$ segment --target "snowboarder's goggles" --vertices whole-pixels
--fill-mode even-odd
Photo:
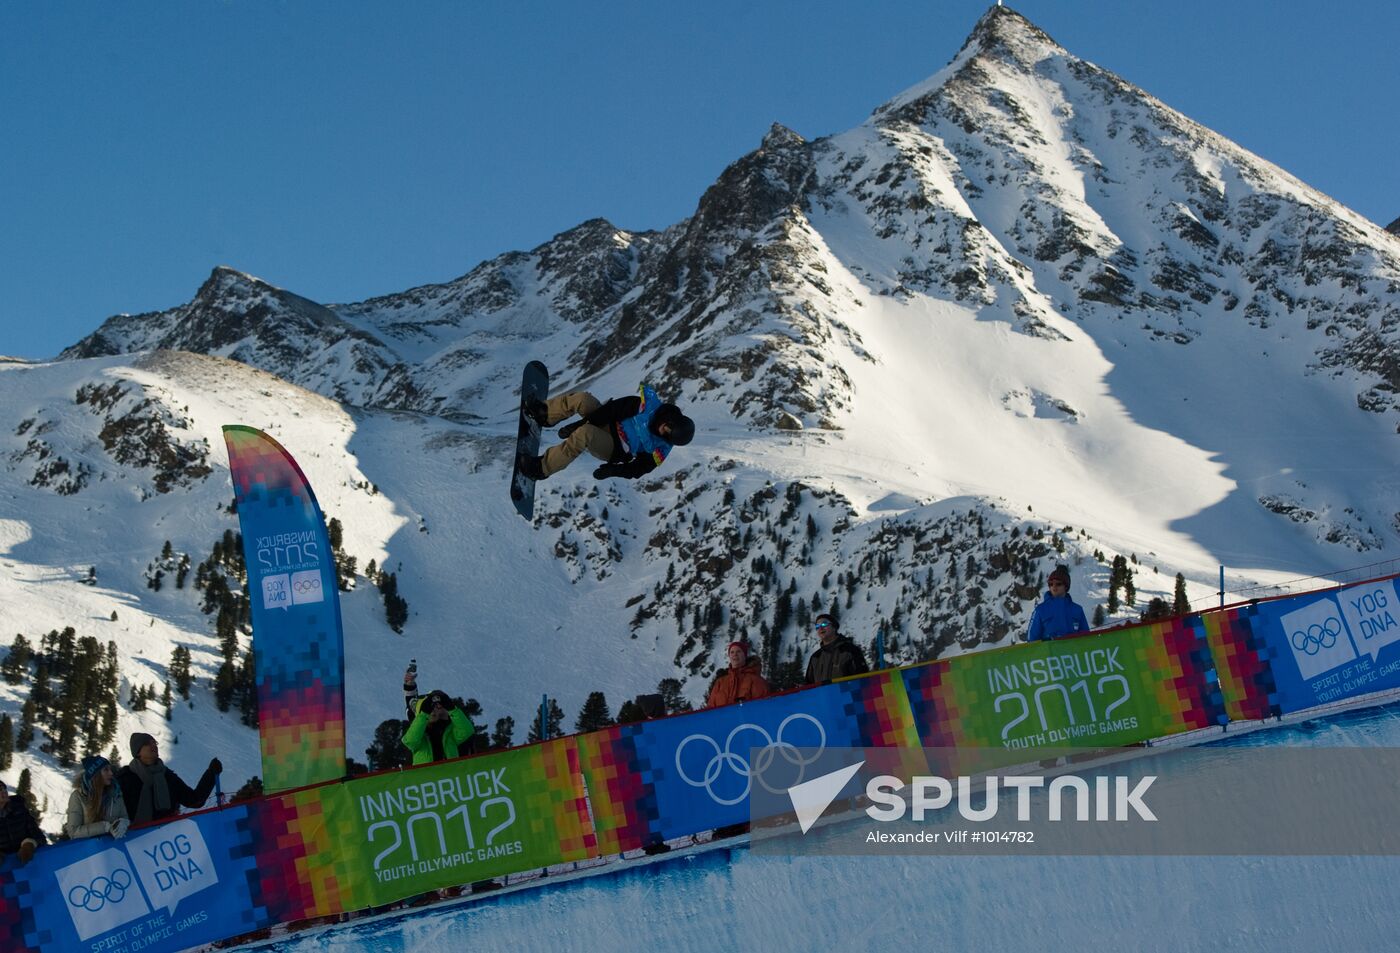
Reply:
[[[815,628],[820,629],[824,629],[830,626],[832,624],[828,621],[823,621],[815,624]]]

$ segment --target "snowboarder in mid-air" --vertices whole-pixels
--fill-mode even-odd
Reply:
[[[635,479],[653,471],[667,456],[672,448],[689,444],[694,437],[694,423],[675,404],[662,402],[652,387],[643,386],[635,396],[612,399],[604,404],[587,392],[579,391],[567,393],[548,400],[533,400],[526,405],[525,412],[543,427],[550,427],[575,415],[581,418],[559,429],[563,442],[549,449],[541,456],[523,455],[518,462],[520,473],[534,480],[543,480],[565,468],[585,450],[604,463],[592,472],[596,479],[615,477]]]

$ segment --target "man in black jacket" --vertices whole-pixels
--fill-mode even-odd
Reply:
[[[520,472],[531,479],[542,480],[563,469],[585,451],[604,463],[592,472],[596,480],[614,477],[636,479],[649,473],[661,464],[674,447],[688,445],[694,437],[694,422],[673,403],[663,402],[652,388],[643,385],[636,396],[613,399],[604,404],[590,393],[579,391],[558,396],[548,401],[535,401],[524,410],[543,427],[550,427],[577,414],[580,419],[560,428],[558,435],[565,440],[538,457],[520,456]]]
[[[203,808],[223,767],[218,758],[213,759],[193,790],[160,759],[156,740],[149,734],[137,732],[131,735],[130,744],[133,759],[115,777],[121,789],[131,823],[135,824],[161,820],[178,814],[181,806],[192,809]]]
[[[10,797],[8,789],[4,782],[0,780],[0,857],[18,853],[20,864],[28,863],[37,848],[47,843],[47,839],[21,797]]]
[[[811,656],[806,670],[805,683],[810,685],[827,683],[839,678],[867,673],[869,669],[862,650],[853,640],[840,634],[837,620],[827,614],[816,616],[815,626],[822,643]]]

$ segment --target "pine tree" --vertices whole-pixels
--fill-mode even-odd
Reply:
[[[1187,595],[1185,579],[1183,573],[1177,572],[1175,579],[1175,585],[1174,600],[1172,609],[1173,613],[1178,615],[1190,613],[1190,602]]]
[[[1095,628],[1101,627],[1105,621],[1105,613],[1104,608],[1101,604],[1095,605],[1092,620],[1092,626]]]
[[[76,763],[77,758],[76,754],[78,735],[77,713],[74,706],[65,706],[61,711],[58,727],[58,735],[54,745],[54,752],[58,759],[61,766],[68,767]]]
[[[260,776],[254,776],[242,785],[230,798],[230,803],[263,797],[264,789]]]
[[[490,738],[490,747],[497,749],[510,748],[513,744],[514,718],[510,716],[498,718]]]
[[[551,698],[548,702],[548,713],[547,738],[556,738],[562,735],[562,725],[564,717],[564,713],[559,707],[556,700]],[[527,743],[532,743],[543,740],[540,733],[540,713],[537,711],[531,724],[527,738]]]
[[[640,707],[634,700],[626,700],[620,708],[617,717],[617,724],[628,724],[638,722],[644,720],[644,713]]]
[[[36,713],[47,713],[53,699],[49,675],[49,664],[47,656],[41,654],[36,668],[35,682],[30,697],[36,708]]]
[[[255,728],[258,726],[259,700],[255,669],[255,659],[253,651],[250,647],[244,654],[242,663],[235,672],[235,693],[240,713],[240,722],[246,726]]]
[[[580,732],[590,732],[611,726],[615,723],[603,692],[596,691],[589,694],[579,714],[575,724],[575,731]]]
[[[215,685],[215,693],[216,705],[221,712],[225,712],[230,709],[235,691],[236,674],[233,663],[226,659],[220,666],[216,674]]]
[[[0,770],[8,770],[12,763],[15,744],[14,729],[9,713],[5,713],[0,716]]]
[[[771,630],[775,637],[780,637],[792,617],[792,598],[790,593],[785,591],[775,602]]]
[[[1159,597],[1153,597],[1146,608],[1141,614],[1141,620],[1145,622],[1154,621],[1171,617],[1172,613],[1171,606],[1163,599]]]
[[[118,720],[118,709],[115,694],[110,694],[103,702],[102,711],[98,736],[99,742],[98,746],[110,744],[116,736]]]
[[[20,774],[16,788],[15,794],[25,802],[32,816],[37,818],[41,815],[32,790],[32,782],[29,768],[24,768]]]
[[[168,673],[182,699],[188,700],[194,679],[191,669],[192,659],[189,649],[184,645],[174,648],[168,669]]]
[[[33,656],[32,646],[23,634],[17,634],[14,639],[4,662],[0,664],[0,672],[8,684],[15,685],[19,684],[28,673],[28,666]]]
[[[375,730],[371,746],[366,749],[367,764],[371,771],[376,771],[407,767],[411,764],[412,754],[400,743],[404,733],[409,728],[409,722],[401,719],[390,719],[380,723]]]
[[[657,690],[662,697],[664,709],[667,714],[693,711],[693,705],[683,696],[681,682],[675,678],[664,678],[658,683]]]
[[[173,696],[170,683],[167,679],[164,684],[164,691],[162,697],[162,703],[165,708],[165,716],[166,720],[173,720]]]
[[[408,616],[408,607],[406,601],[398,593],[397,579],[396,574],[392,573],[381,573],[379,587],[382,595],[386,613],[386,620],[395,633],[401,633]]]
[[[21,751],[28,750],[33,741],[36,712],[36,706],[31,697],[22,707],[20,726],[16,735],[15,744],[16,750]]]

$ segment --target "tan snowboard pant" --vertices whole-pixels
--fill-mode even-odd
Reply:
[[[543,454],[542,471],[546,478],[570,465],[584,450],[605,463],[610,459],[615,449],[615,440],[609,429],[584,423],[560,444],[550,448]],[[599,400],[587,392],[571,392],[547,400],[547,427],[552,427],[576,415],[583,416],[597,409],[601,404]]]

